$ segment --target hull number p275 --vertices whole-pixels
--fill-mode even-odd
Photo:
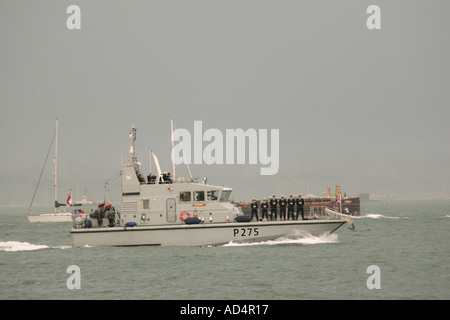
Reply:
[[[236,237],[242,237],[257,236],[259,235],[259,231],[257,227],[252,227],[254,228],[234,228],[233,231],[233,236]]]

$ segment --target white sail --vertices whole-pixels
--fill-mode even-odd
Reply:
[[[158,159],[154,153],[152,152],[153,157],[155,164],[158,174],[156,184],[158,184],[159,183],[161,178],[162,178],[161,174],[162,174]]]

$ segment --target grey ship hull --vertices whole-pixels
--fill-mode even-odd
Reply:
[[[332,233],[347,222],[340,220],[309,220],[305,221],[284,221],[262,222],[252,222],[242,223],[234,222],[188,225],[184,224],[180,224],[153,226],[117,227],[92,229],[72,229],[72,247],[95,246],[195,246],[222,245],[231,242],[250,242],[271,240],[297,232],[301,234],[305,233],[317,236],[327,233]]]

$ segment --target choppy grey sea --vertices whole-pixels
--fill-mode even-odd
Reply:
[[[424,200],[420,201],[362,202],[362,217],[355,217],[356,233],[343,226],[336,233],[319,237],[293,238],[283,238],[272,241],[248,244],[230,244],[217,247],[94,247],[71,248],[70,224],[32,224],[27,221],[24,208],[0,208],[0,299],[87,299],[135,299],[232,300],[349,299],[450,299],[450,200]],[[69,289],[67,284],[72,273],[68,273],[69,266],[78,266],[80,288]]]

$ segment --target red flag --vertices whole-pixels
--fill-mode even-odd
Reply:
[[[64,211],[66,211],[68,207],[72,206],[72,191],[70,188],[70,194],[69,192],[68,197],[66,201],[66,206]]]
[[[335,202],[335,205],[341,203],[341,196],[338,196]]]
[[[66,202],[68,206],[71,206],[72,204],[71,193],[69,193],[68,197]]]

